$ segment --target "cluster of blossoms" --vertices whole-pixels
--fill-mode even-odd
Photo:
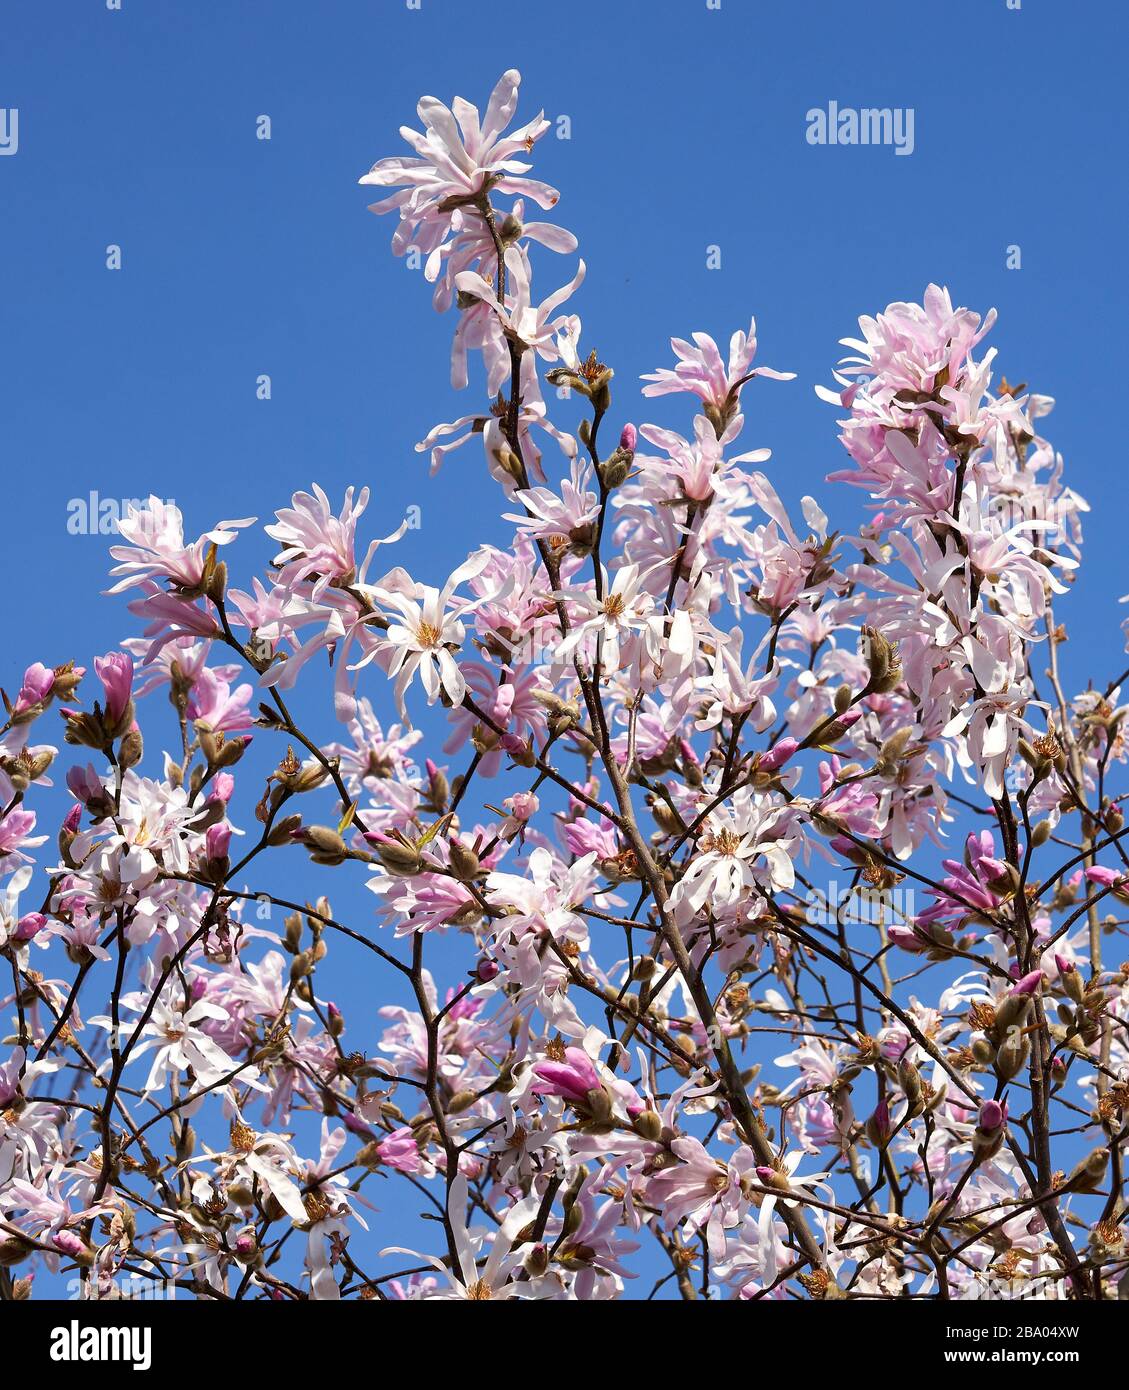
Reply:
[[[746,393],[791,376],[756,364],[756,323],[721,348],[704,332],[672,342],[676,363],[646,375],[642,394],[688,405],[687,430],[622,422],[608,443],[612,377],[567,309],[584,269],[542,300],[534,294],[532,248],[570,257],[575,237],[524,212],[556,205],[557,192],[527,175],[543,116],[512,130],[520,77],[506,72],[485,108],[424,98],[410,157],[381,160],[361,182],[395,190],[372,211],[399,215],[393,249],[422,251],[437,310],[456,314],[451,377],[462,388],[480,358],[486,404],[421,441],[434,466],[486,470],[499,486],[511,544],[479,547],[432,585],[377,557],[401,535],[363,538],[369,491],[298,493],[265,529],[278,554],[249,590],[230,587],[226,556],[252,518],[224,521],[187,544],[180,511],[155,499],[123,520],[113,576],[142,632],[92,665],[30,666],[0,728],[0,950],[10,974],[0,1066],[0,1292],[27,1298],[37,1272],[78,1271],[91,1298],[109,1294],[124,1270],[177,1281],[203,1298],[606,1299],[662,1289],[688,1299],[1110,1297],[1129,1290],[1123,1187],[1129,1119],[1129,966],[1115,961],[1129,886],[1116,773],[1127,758],[1119,680],[1070,696],[1060,680],[1055,602],[1074,582],[1085,510],[1039,426],[1053,402],[994,378],[990,326],[937,287],[864,320],[822,398],[837,407],[848,466],[831,476],[868,494],[865,525],[836,532],[813,497],[791,514],[770,479],[768,449],[743,447]],[[39,834],[34,804],[59,751],[44,739],[53,714],[77,757],[64,777],[70,805],[55,835]],[[320,670],[333,682],[321,738],[295,724],[288,692]],[[412,719],[424,702],[446,713],[447,740],[427,758]],[[387,1212],[420,1209],[418,1253],[388,1243]],[[311,891],[276,892],[267,874],[279,855],[301,860]],[[334,986],[369,967],[378,986],[342,1008]],[[163,693],[172,709],[162,732],[142,735],[138,715]],[[572,430],[549,421],[550,397],[581,408]]]

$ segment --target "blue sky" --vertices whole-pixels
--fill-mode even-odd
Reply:
[[[418,12],[397,0],[271,6],[126,0],[117,12],[93,0],[7,0],[0,46],[0,106],[20,109],[19,153],[0,161],[0,280],[7,328],[0,342],[0,451],[13,509],[3,548],[28,600],[5,617],[7,663],[88,653],[124,634],[120,605],[90,602],[105,578],[104,542],[66,533],[67,502],[94,489],[105,499],[158,493],[178,500],[193,531],[224,515],[267,514],[299,485],[369,483],[374,529],[418,504],[424,524],[401,551],[409,563],[501,535],[495,495],[467,454],[432,482],[412,447],[430,426],[471,404],[448,389],[447,357],[452,324],[433,315],[421,276],[387,254],[392,223],[370,216],[356,176],[401,145],[397,133],[423,92],[483,100],[504,66],[523,70],[523,110],[571,118],[571,140],[543,139],[536,170],[563,190],[556,216],[579,236],[589,278],[576,302],[589,341],[616,370],[616,412],[638,419],[637,374],[669,359],[668,336],[703,328],[722,338],[757,314],[763,362],[799,373],[796,384],[763,387],[749,403],[749,442],[774,448],[773,474],[787,498],[816,491],[833,517],[856,519],[859,494],[821,484],[838,459],[833,410],[814,398],[859,315],[944,281],[960,303],[1001,310],[994,337],[1005,372],[1059,398],[1050,431],[1066,455],[1071,483],[1101,507],[1088,526],[1084,600],[1072,614],[1096,656],[1116,639],[1122,546],[1108,509],[1121,461],[1108,407],[1126,357],[1125,188],[1116,159],[1129,131],[1118,93],[1123,55],[1109,33],[1114,6],[955,0],[938,17],[895,0],[873,0],[852,18],[839,4],[626,0],[570,19],[558,8],[424,0]],[[843,105],[915,108],[915,149],[809,147],[804,113],[833,99]],[[678,408],[657,402],[647,417],[682,422]],[[122,270],[105,269],[107,245],[122,247]],[[259,374],[272,376],[272,400],[255,399]],[[1005,269],[1007,246],[1022,247],[1022,270]],[[258,115],[271,116],[272,140],[254,138]],[[555,257],[541,269],[545,287],[567,264]],[[721,270],[706,269],[706,246],[720,246]]]
[[[838,525],[858,524],[862,494],[821,482],[841,462],[832,409],[815,399],[859,315],[945,282],[959,303],[1001,311],[993,338],[1005,373],[1059,399],[1047,431],[1066,455],[1069,482],[1091,501],[1080,595],[1062,606],[1073,632],[1065,663],[1075,682],[1120,670],[1119,595],[1125,591],[1118,415],[1127,343],[1124,44],[1113,40],[1119,5],[953,0],[942,9],[882,0],[851,8],[831,1],[623,0],[601,7],[388,0],[276,5],[126,0],[113,12],[98,0],[6,0],[0,34],[0,108],[19,108],[19,151],[0,160],[0,460],[7,504],[1,548],[9,581],[1,681],[10,690],[29,661],[90,660],[133,632],[122,600],[105,598],[108,538],[67,533],[68,504],[95,490],[103,500],[157,494],[178,501],[193,536],[222,517],[269,514],[314,479],[337,497],[350,482],[372,487],[368,535],[385,535],[413,504],[422,515],[395,558],[434,583],[482,540],[506,541],[496,489],[469,447],[432,480],[414,445],[433,424],[479,406],[476,384],[461,398],[447,384],[452,318],[440,322],[421,276],[390,256],[391,221],[373,219],[357,179],[376,158],[402,150],[397,131],[423,92],[483,102],[504,67],[524,73],[522,113],[569,117],[571,139],[544,138],[535,154],[536,172],[563,192],[554,216],[578,235],[589,278],[572,305],[584,318],[584,341],[616,369],[614,417],[685,425],[678,405],[638,400],[638,375],[670,360],[667,338],[703,328],[722,340],[756,313],[763,363],[799,374],[793,384],[757,383],[747,398],[745,447],[771,446],[770,474],[789,503],[812,491]],[[914,108],[915,149],[809,147],[804,114],[833,100],[842,106]],[[261,535],[228,552],[244,583],[270,553]],[[333,736],[332,707],[320,698],[300,702],[318,736]],[[572,259],[541,257],[541,287],[571,278]],[[270,116],[271,141],[255,139],[258,116]],[[108,246],[121,247],[122,269],[106,269]],[[259,375],[271,376],[271,400],[256,399]],[[1006,269],[1007,247],[1018,245],[1023,268]],[[707,247],[720,248],[721,269],[707,269]]]

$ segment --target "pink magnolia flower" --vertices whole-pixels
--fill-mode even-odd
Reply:
[[[723,359],[714,338],[698,331],[692,335],[693,343],[677,338],[671,338],[671,346],[679,361],[673,369],[661,368],[644,376],[644,396],[656,396],[676,392],[689,392],[719,410],[723,410],[731,393],[756,376],[762,376],[778,380],[793,380],[795,373],[782,373],[766,367],[752,368],[752,362],[757,350],[756,322],[754,317],[747,333],[739,330],[731,336],[728,360]]]
[[[462,229],[477,197],[490,189],[526,197],[546,208],[558,202],[558,191],[525,176],[530,166],[513,156],[528,151],[550,126],[541,114],[506,136],[505,131],[516,110],[521,74],[512,68],[504,73],[491,95],[484,117],[464,98],[456,98],[451,109],[434,97],[423,97],[416,108],[425,128],[422,133],[401,126],[401,134],[417,156],[380,159],[359,181],[363,185],[401,187],[401,191],[370,207],[375,214],[397,211],[402,219],[392,243],[395,254],[403,254],[413,243],[429,253],[452,230]]]
[[[110,556],[121,562],[111,573],[125,576],[108,592],[117,593],[148,578],[165,580],[177,590],[198,591],[204,578],[206,554],[209,547],[226,545],[235,539],[238,530],[253,524],[254,518],[223,521],[189,545],[184,544],[182,515],[177,507],[151,495],[146,505],[138,510],[131,503],[117,530],[129,544],[110,547]]]
[[[410,1127],[401,1125],[377,1145],[377,1151],[382,1162],[387,1166],[404,1173],[419,1173],[424,1171],[424,1165],[418,1145]]]
[[[512,247],[506,250],[504,261],[509,281],[504,303],[498,299],[495,287],[475,271],[466,271],[455,277],[458,290],[492,309],[496,317],[491,330],[499,346],[503,335],[536,352],[539,357],[550,362],[559,360],[562,354],[558,336],[566,326],[566,318],[555,311],[578,289],[585,276],[585,263],[581,260],[573,280],[550,295],[539,304],[533,302],[530,270],[525,257],[519,249]],[[492,395],[500,388],[508,371],[508,353],[498,352],[493,356],[487,381],[487,389]]]

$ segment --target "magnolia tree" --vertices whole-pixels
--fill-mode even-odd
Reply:
[[[1041,427],[1053,402],[995,378],[983,320],[936,286],[861,323],[823,398],[838,409],[845,466],[830,476],[870,497],[861,528],[836,532],[812,497],[792,516],[742,437],[748,393],[789,376],[755,364],[755,325],[732,336],[727,357],[704,332],[672,343],[676,361],[644,377],[643,397],[678,396],[687,432],[616,419],[611,377],[569,310],[584,269],[544,298],[533,290],[531,248],[570,256],[575,237],[526,213],[558,202],[525,161],[548,121],[513,126],[520,76],[508,71],[485,108],[423,98],[409,156],[382,159],[360,182],[392,191],[371,210],[399,216],[392,248],[421,255],[437,310],[454,312],[453,384],[481,357],[482,403],[419,444],[440,465],[492,474],[509,537],[421,580],[388,560],[401,533],[365,538],[367,491],[297,493],[265,529],[278,549],[268,572],[240,589],[229,570],[244,518],[185,541],[180,512],[154,498],[121,522],[113,575],[141,631],[85,671],[72,663],[28,668],[0,731],[0,946],[10,978],[0,1070],[0,1242],[3,1295],[20,1299],[73,1278],[88,1297],[112,1296],[130,1277],[170,1282],[202,1298],[579,1299],[662,1296],[776,1299],[1114,1298],[1128,1290],[1123,1191],[1129,1103],[1129,966],[1118,963],[1129,871],[1115,772],[1127,761],[1118,678],[1076,691],[1060,678],[1058,601],[1074,578],[1084,511]],[[36,799],[57,767],[52,714],[76,757],[64,776],[72,801],[56,837],[37,833]],[[291,710],[297,681],[332,683],[324,707],[321,733],[299,727]],[[450,737],[425,760],[412,721],[424,703],[445,709]],[[549,419],[566,396],[574,433]]]

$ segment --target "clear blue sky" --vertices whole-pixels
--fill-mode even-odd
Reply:
[[[28,661],[90,660],[133,631],[121,599],[105,599],[108,539],[67,533],[68,501],[85,496],[175,498],[193,536],[221,517],[268,514],[315,479],[336,498],[350,482],[373,488],[369,535],[385,535],[413,503],[423,519],[395,556],[422,578],[440,581],[481,540],[505,541],[496,490],[469,446],[433,481],[413,446],[433,424],[479,406],[476,390],[459,397],[447,385],[452,319],[432,313],[429,286],[388,253],[392,222],[371,217],[357,179],[376,158],[402,150],[397,132],[424,93],[483,101],[503,68],[522,69],[524,115],[570,116],[571,140],[546,137],[535,151],[536,172],[563,191],[555,216],[579,236],[589,278],[573,305],[585,321],[584,341],[616,369],[616,418],[685,423],[679,407],[656,401],[642,414],[637,375],[669,361],[668,337],[703,328],[722,340],[757,314],[762,362],[799,373],[796,383],[752,387],[745,447],[772,446],[771,472],[789,503],[811,491],[842,526],[858,522],[861,494],[821,483],[840,458],[832,410],[815,399],[858,316],[945,282],[959,303],[1001,311],[993,338],[1005,373],[1059,399],[1048,430],[1066,455],[1069,482],[1092,502],[1080,595],[1064,607],[1073,629],[1068,670],[1102,680],[1117,670],[1125,590],[1120,410],[1127,346],[1124,43],[1122,6],[1111,1],[953,0],[947,5],[740,0],[628,0],[574,7],[459,0],[318,0],[318,4],[125,0],[117,13],[98,0],[6,0],[0,22],[0,108],[19,108],[19,152],[0,159],[0,457],[6,505],[1,545],[6,581],[2,683],[11,690]],[[805,112],[835,99],[841,106],[915,108],[915,150],[814,148],[805,143]],[[242,580],[270,553],[260,537],[233,548]],[[305,703],[316,734],[333,736],[329,700]],[[540,260],[543,288],[571,277],[571,260]],[[1007,246],[1021,246],[1022,270],[1005,269]],[[272,400],[255,399],[259,374],[271,375]],[[105,268],[109,244],[122,247],[122,270]],[[256,117],[270,116],[272,140],[256,140]],[[721,270],[706,269],[706,246],[721,247]]]
[[[857,317],[941,280],[959,302],[1001,310],[995,341],[1005,372],[1059,398],[1051,432],[1067,456],[1070,481],[1100,507],[1087,530],[1085,601],[1072,616],[1102,647],[1116,635],[1123,546],[1110,510],[1122,465],[1113,411],[1127,360],[1124,45],[1113,0],[1064,6],[1048,0],[954,0],[942,10],[890,0],[849,7],[823,0],[722,0],[622,0],[570,14],[559,7],[425,0],[417,12],[398,0],[324,0],[316,5],[124,0],[119,13],[94,0],[6,0],[0,28],[0,106],[20,109],[19,153],[0,160],[0,453],[11,508],[2,547],[28,601],[5,616],[5,663],[88,655],[125,633],[120,606],[90,602],[105,581],[104,541],[67,535],[67,500],[84,495],[175,497],[194,532],[221,516],[264,514],[315,477],[333,493],[353,481],[374,487],[373,527],[419,504],[424,524],[400,552],[426,569],[447,549],[501,536],[495,497],[468,449],[434,482],[412,447],[430,425],[469,406],[446,385],[450,322],[433,315],[422,278],[388,255],[391,222],[369,216],[357,176],[399,144],[421,92],[483,100],[502,68],[516,64],[525,76],[523,109],[571,117],[572,140],[543,139],[536,170],[563,190],[558,219],[577,233],[590,270],[577,304],[588,340],[617,371],[617,412],[638,413],[637,375],[668,359],[667,337],[702,327],[721,338],[757,314],[764,362],[798,372],[797,383],[756,391],[747,437],[775,449],[774,475],[791,500],[839,463],[832,412],[813,397]],[[842,105],[915,108],[915,154],[898,158],[891,148],[813,148],[805,143],[805,111],[834,99]],[[829,513],[854,520],[859,494],[822,490]],[[104,268],[108,244],[122,246],[123,270]],[[256,400],[258,374],[271,374],[273,400]],[[1022,246],[1022,270],[1005,269],[1007,245]],[[721,246],[722,270],[706,270],[706,245]],[[254,138],[259,114],[272,117],[271,142]],[[673,422],[683,415],[659,401],[649,413]]]

